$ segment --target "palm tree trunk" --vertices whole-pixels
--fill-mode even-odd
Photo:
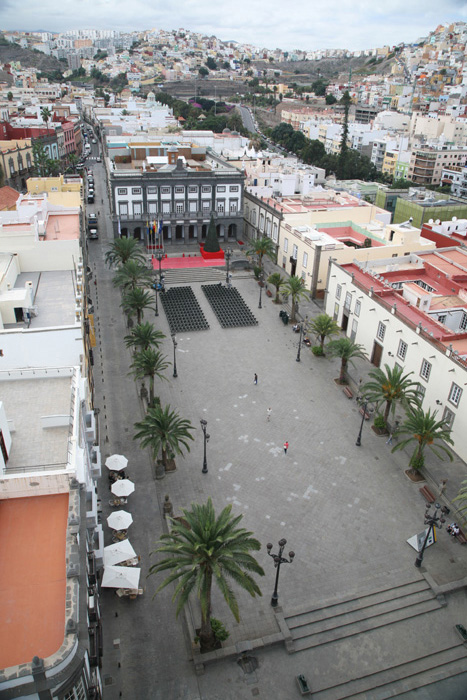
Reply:
[[[166,450],[162,448],[161,453],[162,461],[164,468],[164,470],[167,470],[167,454]]]
[[[322,351],[324,352],[324,344],[325,336],[323,333],[320,337],[320,346]]]
[[[211,625],[211,598],[212,576],[212,572],[206,572],[206,579],[207,599],[206,608],[201,610],[200,643],[202,649],[209,649],[215,647],[215,637]]]
[[[392,400],[387,400],[384,415],[384,419],[386,423],[388,420],[389,415],[392,403]]]
[[[154,402],[154,375],[150,375],[149,378],[149,397],[150,405],[152,406]]]
[[[342,358],[341,367],[340,376],[339,380],[341,384],[344,383],[345,379],[347,363],[347,360],[344,358]]]

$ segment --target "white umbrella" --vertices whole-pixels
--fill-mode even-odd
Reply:
[[[141,570],[140,568],[133,567],[105,566],[101,586],[104,587],[138,589]]]
[[[106,459],[105,464],[109,470],[118,472],[126,468],[128,463],[128,459],[123,455],[117,454],[113,454]]]
[[[126,560],[131,559],[137,556],[136,553],[128,539],[126,539],[111,545],[104,547],[104,566],[114,565]]]
[[[131,480],[127,479],[118,480],[112,484],[111,489],[112,493],[118,497],[126,497],[133,493],[135,489],[135,484]]]
[[[121,530],[126,529],[132,524],[133,520],[132,516],[129,512],[122,510],[113,512],[107,519],[107,522],[110,528],[114,530]]]

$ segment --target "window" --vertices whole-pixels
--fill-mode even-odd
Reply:
[[[361,307],[361,301],[357,300],[355,306],[354,312],[357,317],[360,315]]]
[[[427,381],[428,381],[430,376],[432,365],[428,361],[424,359],[421,366],[420,372],[420,376]]]
[[[358,322],[354,319],[353,318],[352,324],[350,338],[353,341],[355,341],[357,331],[358,327]]]
[[[462,330],[466,330],[467,326],[467,315],[464,311],[462,317],[460,324],[460,329]]]
[[[230,213],[232,214],[236,214],[237,212],[237,200],[232,200],[234,201],[230,201],[230,207],[229,205]]]
[[[122,217],[127,217],[128,215],[128,204],[126,203],[119,203],[119,216]]]
[[[276,241],[277,243],[278,226],[276,222],[274,222],[273,225],[272,237],[275,243]]]
[[[183,214],[184,212],[184,204],[182,203],[176,203],[176,213],[179,214]]]
[[[171,213],[170,204],[169,202],[164,202],[162,205],[162,213],[165,214],[169,214]]]
[[[339,304],[335,303],[334,307],[334,311],[333,318],[336,322],[339,314]]]
[[[135,195],[141,195],[141,188],[137,187],[139,188],[132,188],[132,194]]]
[[[142,215],[142,203],[140,202],[134,202],[133,205],[133,215],[136,217],[141,217]]]
[[[339,284],[338,283],[336,290],[336,299],[340,299],[341,298],[342,286]]]
[[[307,266],[308,257],[308,253],[306,252],[304,252],[303,255],[303,259],[302,266],[306,268]]]
[[[147,187],[147,194],[149,195],[153,194],[157,194],[157,187],[156,187],[150,186],[152,187]]]
[[[189,186],[188,188],[188,192],[191,194],[197,194],[198,192],[198,187],[196,186]]]
[[[157,202],[149,202],[148,205],[148,210],[150,214],[157,214],[158,209],[157,204]]]
[[[352,295],[349,291],[348,293],[347,291],[345,299],[345,303],[344,305],[347,310],[350,310],[351,307]]]
[[[381,322],[379,322],[378,325],[377,334],[377,338],[382,341],[384,341],[386,326]]]
[[[182,186],[176,186],[175,189],[175,193],[178,194],[184,194],[185,190],[186,189]]]
[[[197,201],[190,201],[189,204],[189,211],[192,212],[196,212],[198,207],[198,205]]]
[[[202,185],[202,193],[211,193],[211,186],[204,185],[203,187]]]
[[[202,205],[203,211],[204,212],[209,212],[211,208],[210,201],[203,201]]]
[[[437,319],[439,323],[444,324],[445,324],[447,316],[447,314],[440,314]]]
[[[217,212],[221,214],[223,214],[225,211],[225,202],[221,201],[223,202],[217,202]]]
[[[233,192],[238,192],[239,190],[239,186],[237,185],[233,186],[232,184],[230,187],[230,191]]]
[[[161,194],[170,194],[171,192],[171,188],[169,187],[161,187]]]
[[[400,340],[397,352],[397,355],[400,359],[405,360],[408,347],[407,343],[401,340]]]
[[[117,194],[120,195],[127,195],[127,188],[118,188],[117,190]]]
[[[443,420],[446,425],[444,426],[446,427],[450,429],[451,429],[454,421],[455,415],[449,408],[445,407],[443,414]]]
[[[426,391],[426,387],[419,383],[416,391],[418,400],[419,400],[420,404],[422,404]]]
[[[262,233],[264,230],[264,214],[262,213],[260,213],[259,224],[259,228]]]
[[[293,247],[292,258],[293,256],[294,260],[297,260],[298,256],[298,249],[297,245],[294,244]]]
[[[288,239],[286,238],[284,238],[284,252],[287,253],[288,249]]]
[[[449,395],[448,400],[456,406],[458,406],[459,403],[461,398],[462,392],[462,390],[458,385],[453,382],[451,388]]]
[[[217,192],[226,192],[226,187],[224,186],[217,186]]]
[[[66,692],[64,696],[64,700],[85,700],[87,696],[83,680],[81,677],[72,689]]]

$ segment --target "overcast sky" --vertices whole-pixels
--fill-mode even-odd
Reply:
[[[435,29],[438,25],[467,20],[467,0],[298,0],[289,3],[282,0],[218,0],[178,0],[174,2],[153,2],[146,0],[52,0],[0,0],[1,29],[64,31],[68,29],[85,28],[114,29],[125,31],[159,28],[168,30],[182,28],[218,37],[223,40],[234,40],[272,49],[281,48],[285,50],[331,48],[362,49],[413,41]]]

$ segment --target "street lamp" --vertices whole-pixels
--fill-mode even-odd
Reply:
[[[159,316],[158,305],[158,289],[161,290],[162,288],[162,281],[161,262],[164,256],[164,252],[161,250],[157,250],[155,256],[159,263],[159,285],[155,284],[154,286],[156,294],[156,304],[155,317]]]
[[[206,453],[206,445],[210,438],[210,435],[206,433],[207,425],[207,421],[201,418],[200,422],[204,437],[204,455],[202,473],[208,473]]]
[[[304,321],[303,319],[299,324],[299,338],[297,356],[295,361],[300,362],[300,356],[301,352],[302,340],[304,326],[307,322],[308,318],[307,316]]]
[[[266,546],[268,555],[273,558],[274,564],[276,571],[275,585],[273,594],[271,598],[271,607],[277,607],[278,603],[278,586],[280,570],[281,563],[292,563],[292,562],[296,554],[292,551],[289,552],[289,560],[282,556],[284,548],[287,542],[284,538],[278,541],[279,549],[278,554],[272,554],[271,550],[273,546],[270,542]]]
[[[171,336],[173,344],[174,350],[174,359],[173,364],[174,368],[173,373],[173,377],[175,378],[179,375],[177,374],[176,359],[176,351],[177,343],[175,334],[172,334]]]
[[[368,397],[362,396],[357,396],[356,400],[360,404],[362,413],[362,418],[360,428],[356,442],[356,446],[361,446],[361,440],[364,421],[367,414],[367,408],[369,401]]]
[[[258,308],[261,309],[262,307],[262,291],[264,275],[262,270],[259,274],[258,278],[260,287],[259,301]]]
[[[415,567],[420,568],[422,564],[424,552],[428,542],[431,533],[434,532],[435,525],[441,529],[445,519],[443,516],[450,512],[445,506],[441,507],[439,503],[435,503],[435,510],[434,515],[430,513],[431,504],[426,504],[424,523],[429,526],[421,549],[415,561]],[[441,515],[438,517],[438,511],[441,510]]]
[[[226,261],[226,284],[229,289],[230,287],[230,280],[229,267],[230,259],[233,253],[233,251],[231,248],[227,248],[224,253],[224,254]]]

